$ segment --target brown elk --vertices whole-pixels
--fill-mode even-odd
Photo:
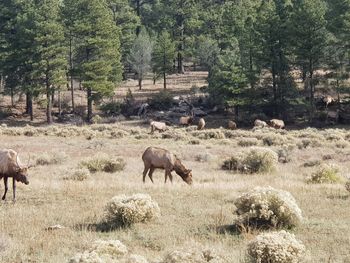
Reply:
[[[285,124],[283,120],[276,119],[272,119],[269,121],[269,125],[274,128],[277,129],[283,129],[285,128]]]
[[[237,124],[233,121],[229,120],[227,124],[227,128],[231,130],[233,130],[237,129]]]
[[[1,150],[0,151],[0,181],[3,177],[4,178],[4,182],[5,190],[2,200],[5,200],[8,189],[8,178],[13,178],[13,199],[15,202],[16,196],[16,181],[23,183],[27,185],[29,184],[28,177],[28,169],[30,168],[28,165],[25,167],[20,164],[20,161],[17,152],[11,149],[3,149]]]
[[[264,121],[257,119],[254,121],[254,127],[263,128],[268,127],[268,124]]]
[[[160,132],[163,132],[167,130],[168,130],[168,128],[166,124],[167,123],[162,122],[152,121],[150,122],[151,130],[151,134],[155,133],[153,132],[157,130]]]
[[[177,157],[177,156],[164,149],[155,147],[148,147],[142,155],[142,159],[144,163],[143,180],[144,184],[147,173],[153,184],[153,180],[152,176],[155,169],[165,169],[165,184],[168,176],[172,183],[173,178],[171,172],[174,171],[188,184],[191,185],[192,183],[192,171],[185,168]]]

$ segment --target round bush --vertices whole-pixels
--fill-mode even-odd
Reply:
[[[339,168],[333,165],[323,164],[321,164],[314,173],[312,173],[308,180],[309,183],[314,183],[318,184],[327,183],[335,183],[341,181],[341,178],[339,174]]]
[[[124,170],[124,169],[126,165],[125,161],[121,158],[112,158],[107,155],[108,154],[103,154],[99,153],[95,157],[89,158],[81,162],[80,165],[82,167],[86,167],[91,173],[100,172],[114,173],[115,172]]]
[[[289,228],[298,225],[302,220],[302,213],[293,196],[288,192],[282,190],[278,190],[271,187],[263,188],[257,187],[249,192],[242,195],[236,199],[234,203],[237,208],[236,213],[238,215],[237,224],[242,225],[260,226],[269,227],[285,227]]]
[[[79,169],[75,169],[74,171],[63,178],[65,180],[83,181],[89,178],[90,176],[90,171],[86,168],[77,168]]]
[[[151,220],[160,216],[160,210],[158,205],[149,195],[145,194],[134,194],[136,195],[128,196],[122,195],[113,197],[106,206],[105,211],[105,218],[106,222],[112,226],[127,226],[135,223],[142,222],[146,222]]]
[[[278,162],[278,157],[277,153],[270,149],[266,148],[258,147],[253,147],[250,151],[242,153],[225,160],[222,166],[223,169],[238,171],[245,173],[266,173],[274,171],[276,169]]]
[[[89,250],[84,251],[83,253],[79,253],[70,259],[69,263],[111,263],[115,262],[128,263],[149,263],[146,259],[142,257],[137,255],[129,254],[127,247],[123,243],[118,240],[111,240],[107,241],[99,240],[94,242],[91,246]]]
[[[301,262],[304,257],[305,253],[305,247],[301,242],[296,239],[294,235],[282,230],[278,232],[264,233],[259,235],[252,241],[248,245],[248,254],[250,258],[250,262],[257,263],[297,263]]]
[[[216,254],[216,252],[211,249],[207,249],[201,246],[192,244],[185,249],[181,249],[173,251],[167,254],[164,259],[161,263],[185,263],[183,262],[190,263],[208,263],[206,262],[215,263],[220,263],[229,262]]]

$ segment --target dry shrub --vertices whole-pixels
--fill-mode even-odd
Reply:
[[[161,263],[208,263],[206,262],[215,263],[220,263],[229,262],[220,256],[211,248],[206,248],[198,244],[189,244],[185,248],[173,251],[167,254],[164,259]]]
[[[128,135],[127,132],[126,132],[122,130],[114,130],[110,132],[110,133],[111,138],[120,139],[118,138],[123,138]]]
[[[276,150],[278,157],[278,162],[283,163],[289,163],[291,160],[291,150],[289,148],[285,147],[281,148]]]
[[[208,130],[204,131],[192,132],[192,136],[196,137],[200,139],[206,139],[204,140],[211,139],[224,139],[226,138],[224,133],[220,130]]]
[[[195,155],[195,160],[198,162],[209,162],[213,160],[214,159],[213,155],[212,155],[209,153],[202,153]]]
[[[339,182],[342,180],[339,173],[339,168],[334,165],[324,164],[320,164],[316,171],[311,174],[307,181],[310,183],[322,184],[323,183],[334,183]]]
[[[341,139],[335,142],[335,144],[336,148],[340,148],[343,149],[349,147],[349,142],[345,141],[347,140]]]
[[[236,199],[234,203],[237,208],[236,213],[238,216],[237,225],[251,226],[276,227],[285,227],[289,228],[298,225],[302,220],[302,213],[293,196],[288,192],[282,190],[278,190],[271,187],[265,188],[257,187],[249,192],[242,195]]]
[[[122,243],[118,240],[112,240],[108,241],[98,240],[93,243],[89,250],[84,251],[83,253],[79,253],[69,260],[70,263],[111,263],[115,262],[126,263],[147,263],[148,261],[144,258],[140,256],[136,255],[129,254],[127,247]]]
[[[255,138],[243,138],[238,141],[238,145],[242,147],[246,147],[255,146],[259,144],[259,140]]]
[[[250,258],[250,262],[255,263],[298,263],[302,261],[305,255],[305,247],[302,242],[296,239],[294,235],[283,230],[278,232],[264,233],[259,235],[253,240],[248,244],[248,254]]]
[[[287,143],[287,141],[286,137],[281,135],[277,133],[269,133],[262,137],[264,145],[270,146],[283,145]]]
[[[35,160],[36,165],[54,165],[63,164],[68,158],[67,154],[63,152],[58,152],[54,153],[43,153],[40,155],[36,157],[36,162]]]
[[[200,144],[200,140],[194,139],[192,141],[191,139],[188,143],[192,145],[199,145]]]
[[[303,163],[303,167],[312,167],[321,165],[321,161],[316,159],[312,160],[309,160]]]
[[[75,169],[71,174],[69,174],[62,179],[66,180],[81,181],[87,180],[90,176],[90,171],[86,168],[77,168],[79,169]]]
[[[80,167],[86,167],[91,173],[100,172],[114,173],[115,172],[124,170],[126,164],[123,158],[112,158],[107,155],[108,154],[99,153],[95,156],[87,159],[80,162]]]
[[[301,149],[310,147],[313,148],[320,147],[324,145],[324,142],[316,138],[305,138],[307,139],[302,139],[301,141],[297,143],[298,148]]]
[[[254,147],[250,151],[242,153],[236,156],[234,156],[229,159],[225,161],[222,167],[224,169],[238,171],[246,173],[267,173],[271,172],[275,170],[278,163],[278,155],[273,150],[266,148],[258,147]]]
[[[131,196],[122,195],[113,197],[106,206],[105,211],[105,221],[113,227],[118,226],[127,226],[131,225],[135,223],[143,222],[147,222],[159,217],[160,215],[160,210],[158,204],[147,194],[135,194]]]

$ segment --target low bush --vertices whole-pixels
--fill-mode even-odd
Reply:
[[[322,164],[317,167],[316,171],[311,174],[307,181],[310,183],[322,184],[323,183],[334,183],[339,182],[341,181],[341,177],[339,173],[339,168],[333,165],[323,164]]]
[[[78,168],[80,169],[76,169],[70,174],[69,174],[62,179],[68,180],[81,181],[87,180],[90,176],[90,171],[86,168]]]
[[[224,169],[243,172],[246,173],[267,173],[271,172],[275,170],[278,162],[278,157],[277,153],[267,148],[255,147],[249,151],[239,154],[228,159],[224,161],[222,168]]]
[[[243,138],[237,141],[239,142],[237,144],[242,147],[248,147],[255,146],[259,144],[259,140],[255,138]]]
[[[124,170],[126,163],[123,158],[112,158],[110,157],[106,154],[100,154],[102,153],[98,154],[94,157],[89,158],[80,162],[80,167],[86,167],[91,173],[100,172],[114,173],[115,172]]]
[[[174,102],[173,95],[167,91],[160,91],[160,92],[153,96],[153,98],[149,100],[149,103],[150,107],[156,110],[167,110],[173,106]]]
[[[107,241],[99,240],[93,243],[90,248],[82,253],[77,254],[69,260],[69,263],[106,263],[104,262],[110,263],[114,262],[129,263],[146,263],[148,262],[144,257],[137,255],[130,254],[126,246],[118,240],[111,240]]]
[[[112,101],[103,104],[99,106],[99,108],[103,113],[103,114],[108,116],[110,115],[114,116],[120,114],[121,112],[122,106],[120,102]]]
[[[293,196],[288,192],[282,190],[278,190],[271,187],[264,188],[256,187],[255,189],[242,195],[235,200],[234,203],[237,208],[236,213],[238,216],[236,223],[238,226],[243,225],[243,226],[268,227],[273,227],[280,228],[285,227],[289,228],[298,225],[302,220],[302,213]]]
[[[64,163],[68,158],[68,156],[63,152],[58,152],[56,153],[42,153],[41,155],[37,156],[35,161],[36,165],[56,165]]]
[[[294,235],[283,230],[278,232],[264,233],[259,235],[253,240],[248,244],[248,253],[250,262],[255,263],[298,263],[302,261],[305,255],[305,247],[302,242],[296,239]]]
[[[186,248],[178,249],[171,252],[167,254],[161,263],[208,263],[206,262],[213,263],[218,263],[231,262],[216,254],[218,253],[211,248],[206,248],[198,244],[189,244]]]
[[[112,227],[124,226],[128,226],[136,223],[143,222],[147,222],[152,220],[160,216],[160,210],[158,205],[149,195],[145,194],[134,194],[136,195],[128,196],[122,195],[113,197],[106,206],[105,211],[105,222]]]

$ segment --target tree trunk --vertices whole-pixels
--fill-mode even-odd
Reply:
[[[315,108],[314,101],[314,91],[313,74],[313,62],[311,58],[309,61],[309,71],[310,77],[309,81],[310,91],[310,122],[312,122],[313,121]]]
[[[29,107],[30,93],[28,92],[26,92],[26,107],[25,114],[29,114]]]
[[[52,96],[50,88],[50,85],[47,80],[46,83],[46,91],[47,103],[46,112],[47,122],[48,124],[52,124],[52,105],[51,96]]]
[[[136,11],[137,15],[141,20],[141,0],[137,0],[136,3]],[[137,37],[139,35],[141,30],[141,26],[139,24],[136,29],[136,33]]]
[[[179,15],[177,19],[177,25],[179,29],[179,34],[180,34],[179,38],[178,53],[178,72],[179,74],[183,74],[185,73],[183,60],[184,44],[185,39],[184,38],[184,19],[183,15]],[[182,2],[181,4],[181,10],[182,8]]]
[[[164,89],[166,89],[166,72],[163,72],[163,77],[164,85]]]
[[[73,77],[73,61],[72,44],[72,36],[69,41],[69,63],[70,71],[69,69],[70,75],[70,83],[71,95],[72,111],[74,114],[75,110],[74,92]]]
[[[90,87],[88,87],[87,90],[87,109],[88,111],[87,116],[87,120],[90,124],[91,123],[92,117],[92,102],[93,100],[92,95],[92,91]]]
[[[14,91],[12,86],[10,90],[11,100],[11,107],[14,107],[15,106],[14,99]]]
[[[59,87],[58,92],[58,111],[60,117],[61,115],[62,108],[61,105],[61,90]]]
[[[55,97],[55,90],[52,90],[51,94],[52,98],[51,101],[53,106],[54,103]]]
[[[139,90],[142,90],[142,77],[139,77],[138,82]]]
[[[274,114],[276,115],[278,110],[277,107],[277,89],[276,76],[276,72],[275,65],[273,62],[272,69],[272,73],[273,89],[273,93],[274,109]]]

